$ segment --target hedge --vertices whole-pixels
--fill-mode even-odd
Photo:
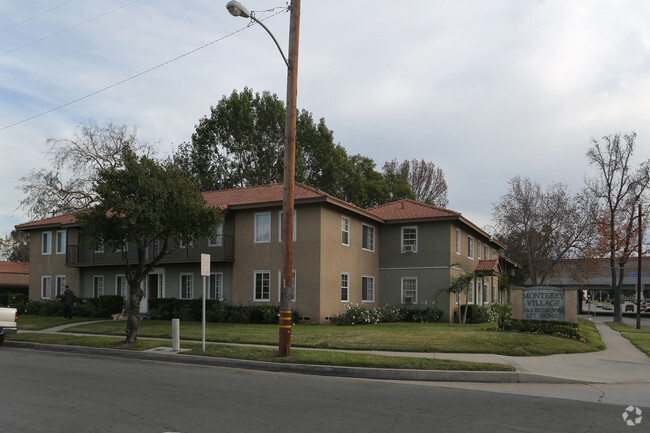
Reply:
[[[531,320],[530,319],[522,320],[511,319],[504,322],[503,330],[529,333],[536,334],[542,334],[555,335],[582,340],[583,336],[578,324],[570,322],[560,321],[553,321]]]
[[[394,322],[404,322],[435,323],[441,319],[443,312],[433,307],[417,308],[398,307],[389,305],[377,307],[372,309],[357,305],[348,305],[345,312],[340,315],[330,317],[330,321],[336,325],[351,325],[370,324]]]
[[[119,313],[124,307],[124,300],[121,296],[113,295],[105,295],[98,298],[75,298],[76,305],[72,307],[72,316],[110,318],[111,314]],[[63,316],[63,303],[59,300],[29,300],[26,295],[18,294],[20,295],[10,295],[8,301],[8,306],[18,309],[19,315],[25,314],[47,316]]]

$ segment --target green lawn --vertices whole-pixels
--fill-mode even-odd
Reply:
[[[85,317],[74,317],[71,321],[67,320],[62,317],[26,315],[20,315],[18,319],[18,327],[22,330],[43,330],[66,324],[91,321],[104,320]]]
[[[580,320],[580,325],[588,342],[553,336],[505,332],[486,331],[487,325],[428,324],[406,323],[397,323],[357,326],[327,326],[299,325],[292,327],[292,347],[336,349],[375,350],[416,352],[479,353],[491,353],[516,356],[533,356],[563,353],[577,353],[601,350],[605,347],[592,322]],[[278,325],[254,325],[206,323],[206,341],[215,342],[278,345]],[[121,336],[125,334],[126,321],[115,322],[109,321],[77,326],[65,330],[68,332],[116,335]],[[138,335],[144,337],[171,338],[171,322],[145,320],[141,322]],[[181,322],[180,331],[182,340],[201,340],[202,328],[200,322]]]
[[[650,357],[650,331],[641,329],[637,329],[633,327],[620,322],[609,322],[608,324],[612,329],[616,331],[621,332],[621,335],[629,340],[638,348]]]

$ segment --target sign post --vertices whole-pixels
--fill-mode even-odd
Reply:
[[[206,331],[205,333],[206,315],[206,278],[209,278],[210,274],[210,260],[211,256],[208,254],[201,254],[201,274],[203,283],[202,286],[202,351],[205,352],[205,339]]]

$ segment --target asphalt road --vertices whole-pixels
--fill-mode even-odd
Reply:
[[[0,432],[139,432],[338,432],[568,432],[630,431],[622,418],[624,405],[453,388],[424,384],[338,378],[252,371],[215,367],[200,367],[157,362],[53,353],[3,347],[0,351],[0,389],[3,395],[0,411]],[[650,408],[642,408],[646,413],[640,431],[650,425]]]

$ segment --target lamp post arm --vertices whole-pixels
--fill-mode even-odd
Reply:
[[[275,43],[277,47],[280,52],[283,59],[287,67],[288,69],[289,67],[289,63],[284,53],[275,37],[269,29],[265,26],[263,22],[258,19],[253,15],[251,15],[250,18],[257,23],[263,27],[271,37]]]

